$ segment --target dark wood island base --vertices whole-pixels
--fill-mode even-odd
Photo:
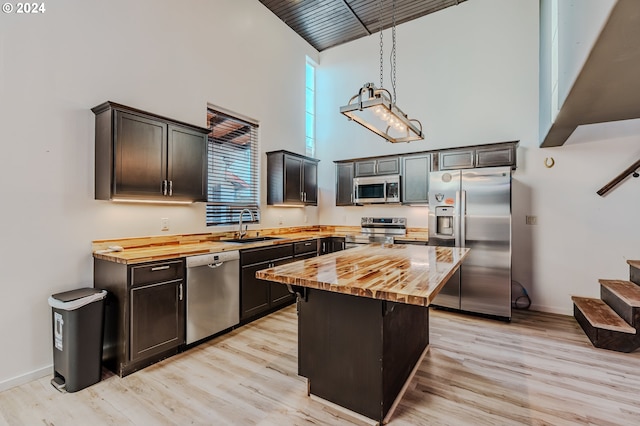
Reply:
[[[306,298],[300,298],[298,316],[299,332],[298,353],[299,374],[309,380],[309,393],[382,423],[390,416],[413,374],[414,368],[421,360],[429,346],[429,309],[424,307],[306,288]]]
[[[307,378],[309,394],[383,424],[388,421],[429,347],[429,305],[445,283],[456,271],[468,252],[467,248],[370,244],[365,246],[257,271],[256,278],[286,284],[298,294],[298,374]]]

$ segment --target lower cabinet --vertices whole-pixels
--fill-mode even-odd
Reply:
[[[172,281],[136,287],[130,290],[131,312],[131,334],[130,338],[131,346],[131,361],[135,362],[172,349],[184,343],[184,311],[182,281]]]
[[[184,263],[182,259],[131,265],[126,265],[98,259],[94,259],[94,287],[109,291],[105,307],[105,321],[103,355],[103,362],[106,367],[122,377],[179,352],[185,341],[185,324]]]
[[[285,285],[257,279],[255,275],[256,271],[276,266],[293,261],[293,244],[284,244],[275,246],[243,250],[240,253],[241,275],[241,321],[246,322],[264,314],[276,308],[294,301],[294,295],[290,293]]]
[[[325,237],[320,240],[320,244],[319,253],[324,254],[332,253],[338,251],[345,250],[345,237]]]

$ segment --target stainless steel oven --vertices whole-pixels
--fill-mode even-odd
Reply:
[[[356,178],[353,179],[353,186],[354,200],[357,204],[380,203],[400,203],[400,175],[386,175],[384,176],[375,176]]]
[[[394,240],[394,236],[402,236],[406,235],[406,218],[385,218],[361,217],[361,233],[348,235],[345,238],[345,248],[351,248],[376,242],[387,244],[393,244]]]

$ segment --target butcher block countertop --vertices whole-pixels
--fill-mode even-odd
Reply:
[[[246,243],[233,243],[224,241],[235,237],[234,232],[190,234],[125,238],[93,241],[92,245],[93,257],[98,259],[125,264],[133,264],[191,256],[195,255],[253,248],[273,246],[311,239],[327,237],[342,237],[360,232],[360,227],[342,226],[330,226],[322,225],[315,226],[263,229],[258,231],[251,229],[245,238],[253,238],[257,236],[277,237],[276,239]],[[407,236],[402,239],[411,240],[427,240],[427,234],[425,230],[420,228],[409,228]],[[121,246],[123,251],[110,251],[111,246]]]
[[[299,261],[255,272],[257,278],[298,286],[415,305],[428,306],[447,281],[459,267],[469,250],[465,248],[401,245],[387,245],[375,243],[314,258]]]

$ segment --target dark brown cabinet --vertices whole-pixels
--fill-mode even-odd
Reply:
[[[319,250],[320,254],[327,254],[332,253],[338,251],[344,250],[346,246],[344,237],[325,237],[320,240],[320,245]]]
[[[285,285],[258,279],[255,276],[256,271],[291,262],[293,258],[293,244],[284,244],[275,246],[243,250],[240,252],[241,272],[241,321],[246,322],[294,300],[294,295],[290,293]]]
[[[182,297],[183,287],[182,281],[170,281],[131,288],[130,292],[131,308],[131,361],[135,362],[177,347],[184,343],[184,318]]]
[[[402,177],[401,181],[402,191],[402,202],[408,204],[428,204],[429,175],[431,170],[431,154],[417,154],[419,155],[402,156]]]
[[[95,158],[95,199],[114,200],[115,199],[173,201],[206,201],[207,168],[206,135],[210,130],[164,118],[153,114],[110,102],[106,102],[92,109],[96,115]]]
[[[124,376],[178,352],[185,342],[185,323],[184,264],[182,260],[174,260],[133,265],[126,265],[98,259],[94,259],[94,286],[109,291],[105,308],[105,324],[103,358],[104,365],[120,376]]]
[[[463,150],[455,150],[440,152],[439,155],[439,170],[445,170],[471,168],[475,167],[475,151],[472,149],[467,149]]]
[[[345,163],[336,163],[336,206],[342,206],[353,205],[353,189],[354,167],[354,162],[347,162]]]
[[[472,147],[472,149],[450,150],[446,150],[439,153],[439,169],[441,170],[503,166],[507,166],[516,167],[516,153],[517,143],[513,142],[486,146]]]
[[[319,160],[303,156],[286,151],[267,152],[267,205],[317,205],[318,198],[317,179],[317,164]]]
[[[294,260],[299,260],[314,257],[318,255],[318,239],[312,239],[310,240],[302,241],[294,243]]]
[[[375,159],[356,161],[355,164],[355,177],[371,176],[391,174],[399,174],[399,161],[398,157],[381,157]]]
[[[515,166],[516,156],[516,148],[513,144],[508,146],[485,148],[480,148],[476,149],[476,167],[483,167],[504,166],[506,165]]]

